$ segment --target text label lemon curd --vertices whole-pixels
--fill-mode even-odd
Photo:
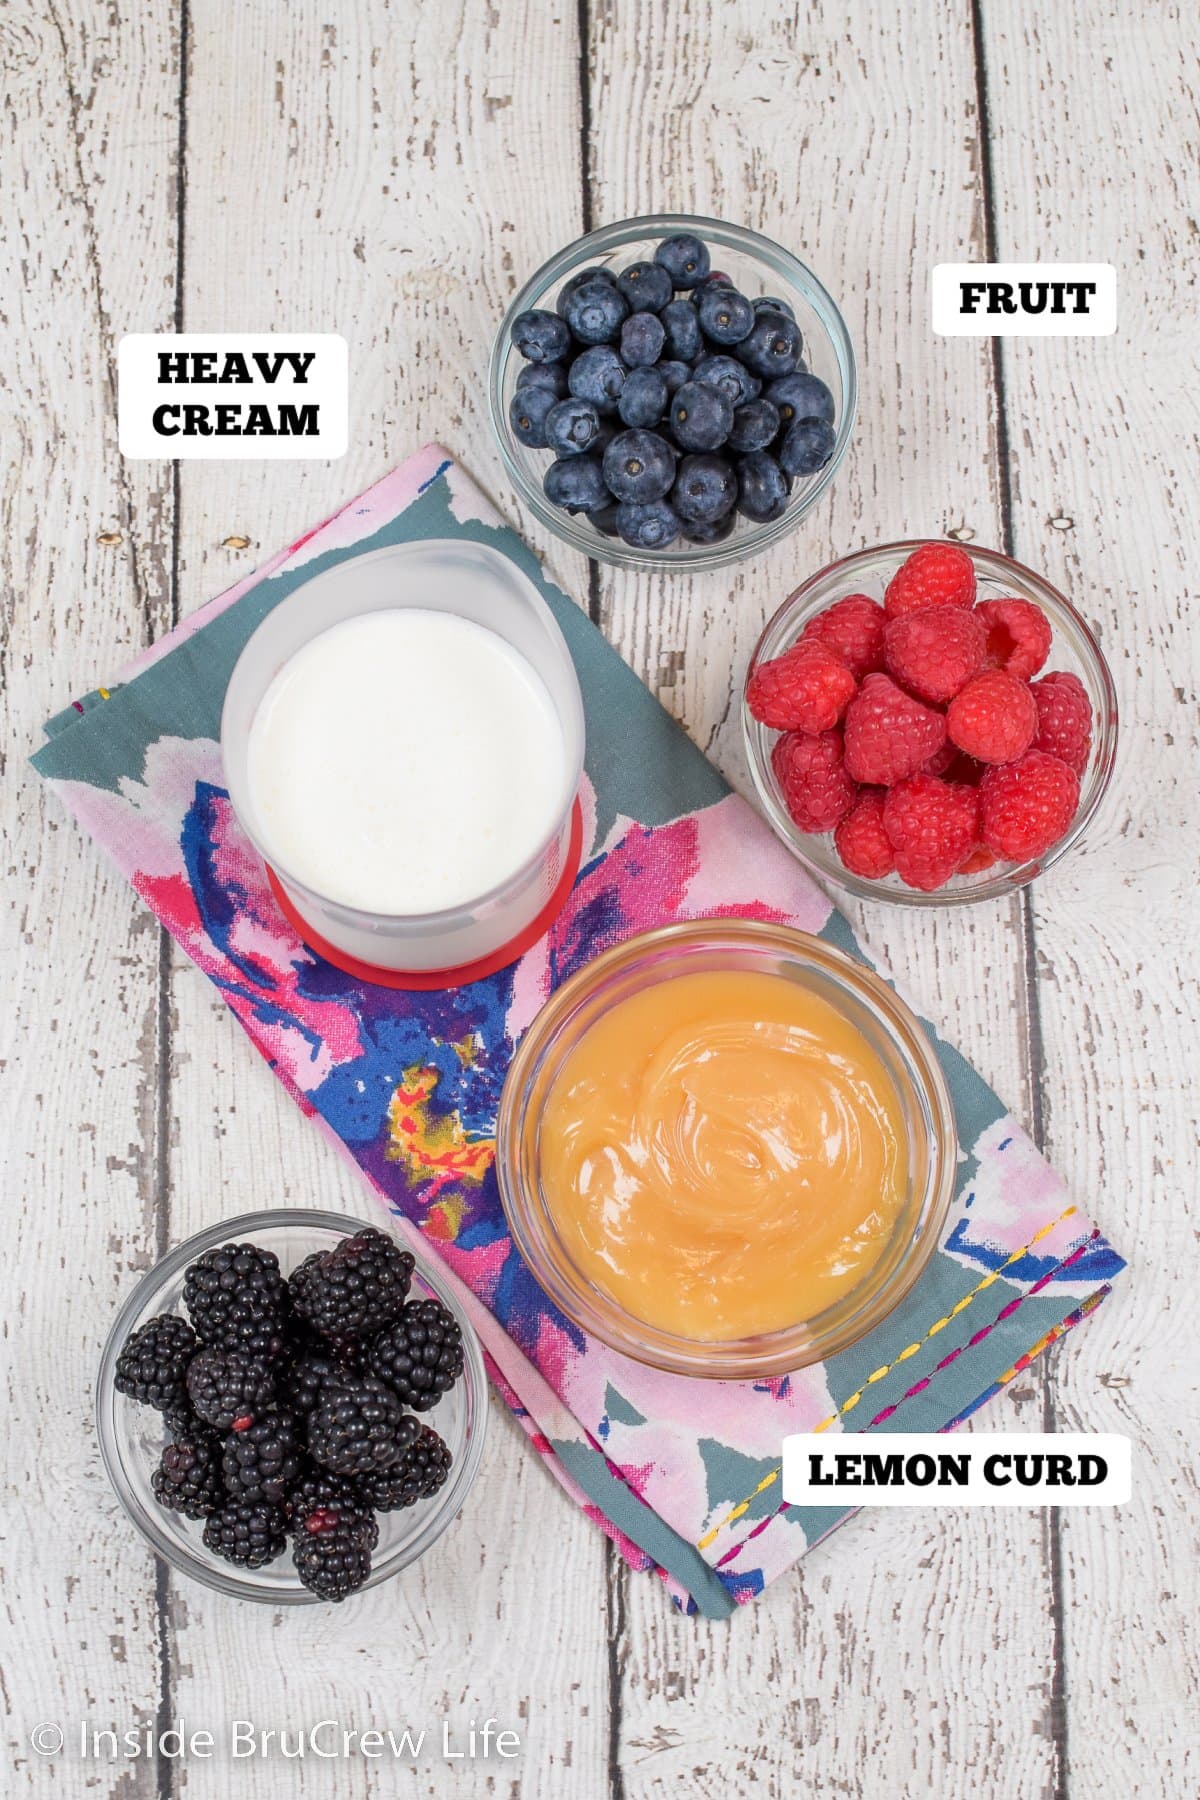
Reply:
[[[1035,1505],[1123,1504],[1131,1492],[1131,1450],[1128,1438],[1116,1434],[1020,1433],[977,1434],[948,1447],[944,1433],[894,1433],[874,1434],[842,1433],[833,1439],[823,1434],[798,1434],[783,1441],[783,1495],[790,1504],[828,1506],[964,1504]]]

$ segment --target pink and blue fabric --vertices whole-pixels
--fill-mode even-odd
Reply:
[[[937,1254],[906,1302],[864,1341],[825,1364],[763,1384],[713,1384],[657,1374],[591,1340],[553,1307],[526,1269],[506,1233],[492,1159],[499,1091],[516,1041],[555,985],[606,946],[651,924],[732,913],[791,923],[865,957],[828,899],[664,712],[444,450],[431,445],[154,646],[117,680],[51,719],[34,765],[207,977],[300,1107],[358,1166],[384,1203],[446,1264],[478,1328],[496,1388],[568,1494],[605,1530],[633,1566],[657,1572],[682,1607],[720,1616],[752,1598],[847,1515],[836,1509],[801,1510],[781,1504],[779,1454],[785,1433],[820,1429],[943,1430],[955,1425],[1096,1306],[1123,1265],[1003,1105],[960,1055],[930,1028],[954,1098],[961,1149],[956,1198]],[[300,943],[271,900],[262,866],[231,814],[217,741],[222,700],[233,664],[256,623],[309,577],[343,559],[405,540],[459,535],[500,548],[535,582],[556,614],[579,670],[586,710],[585,858],[566,912],[516,966],[459,990],[414,996],[362,983],[320,960]]]

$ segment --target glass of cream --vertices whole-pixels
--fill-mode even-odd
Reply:
[[[342,967],[400,985],[452,985],[505,965],[546,927],[569,889],[579,855],[578,791],[584,748],[583,707],[575,670],[562,633],[542,597],[513,561],[488,546],[460,540],[428,540],[368,553],[320,573],[273,609],[250,637],[231,675],[222,717],[221,744],[229,796],[240,823],[265,861],[276,899],[303,939]]]

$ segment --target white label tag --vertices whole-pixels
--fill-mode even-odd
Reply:
[[[348,348],[343,336],[323,333],[188,334],[134,334],[123,337],[118,349],[118,424],[120,452],[126,457],[184,459],[339,458],[346,452],[348,437]]]
[[[1035,263],[961,263],[936,265],[932,275],[932,329],[936,334],[959,336],[1096,336],[1114,333],[1117,319],[1116,270],[1112,264]]]
[[[1129,1438],[1114,1434],[1007,1433],[828,1433],[791,1435],[783,1443],[783,1497],[788,1503],[802,1506],[1059,1505],[1117,1505],[1129,1501],[1131,1489],[1131,1454]]]

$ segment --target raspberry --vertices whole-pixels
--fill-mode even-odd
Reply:
[[[976,589],[974,566],[967,552],[950,543],[936,542],[923,545],[911,554],[892,577],[885,591],[884,609],[889,619],[929,607],[950,605],[967,608],[974,605]]]
[[[959,872],[963,874],[973,874],[981,872],[994,865],[996,858],[994,852],[983,845],[977,845],[969,854],[963,863]]]
[[[982,833],[985,844],[1000,857],[1009,861],[1026,861],[1040,856],[1062,837],[1074,817],[1079,803],[1079,778],[1060,758],[1039,750],[1031,750],[1010,765],[989,769],[981,783]]]
[[[1030,601],[1012,598],[980,602],[975,613],[984,624],[987,635],[987,658],[989,666],[998,667],[1021,679],[1028,680],[1043,666],[1050,651],[1052,636],[1050,625],[1041,609]]]
[[[846,665],[821,644],[801,641],[781,656],[758,665],[751,674],[746,695],[748,709],[759,722],[774,729],[819,733],[835,727],[856,691],[856,682]]]
[[[947,739],[942,745],[921,767],[920,772],[936,776],[944,776],[959,758],[965,762],[970,760],[961,757],[961,752]]]
[[[955,756],[944,771],[926,770],[933,773],[943,773],[946,779],[959,785],[978,787],[987,769],[988,765],[957,750]]]
[[[957,606],[933,606],[895,618],[888,623],[885,635],[885,661],[888,672],[913,695],[935,704],[944,704],[953,698],[983,666],[988,634],[976,613]]]
[[[811,619],[801,634],[801,642],[814,641],[822,643],[848,667],[857,680],[883,668],[886,615],[878,603],[864,595],[854,594],[840,600]]]
[[[838,823],[834,835],[836,848],[843,864],[850,872],[871,879],[879,879],[891,873],[895,867],[894,852],[883,825],[882,815],[885,797],[883,791],[872,790],[861,793],[850,812]]]
[[[777,740],[770,758],[789,816],[801,831],[816,833],[831,830],[853,805],[857,789],[844,768],[842,734],[831,730],[816,735],[792,732]]]
[[[946,725],[951,740],[970,756],[989,764],[1009,763],[1023,755],[1033,741],[1038,721],[1036,704],[1028,685],[1003,670],[989,669],[975,677],[950,704],[946,716]]]
[[[915,772],[942,747],[947,732],[944,717],[902,691],[887,675],[877,673],[867,676],[847,712],[845,723],[845,757],[847,773],[858,783],[889,786]]]
[[[896,870],[907,885],[925,891],[936,890],[959,870],[978,840],[979,803],[975,791],[925,774],[917,774],[896,784],[888,793],[882,809],[882,823],[894,851]]]
[[[1090,753],[1092,728],[1092,710],[1086,690],[1081,680],[1073,673],[1056,671],[1033,683],[1031,689],[1037,709],[1038,725],[1032,747],[1058,757],[1080,777],[1084,773]]]

